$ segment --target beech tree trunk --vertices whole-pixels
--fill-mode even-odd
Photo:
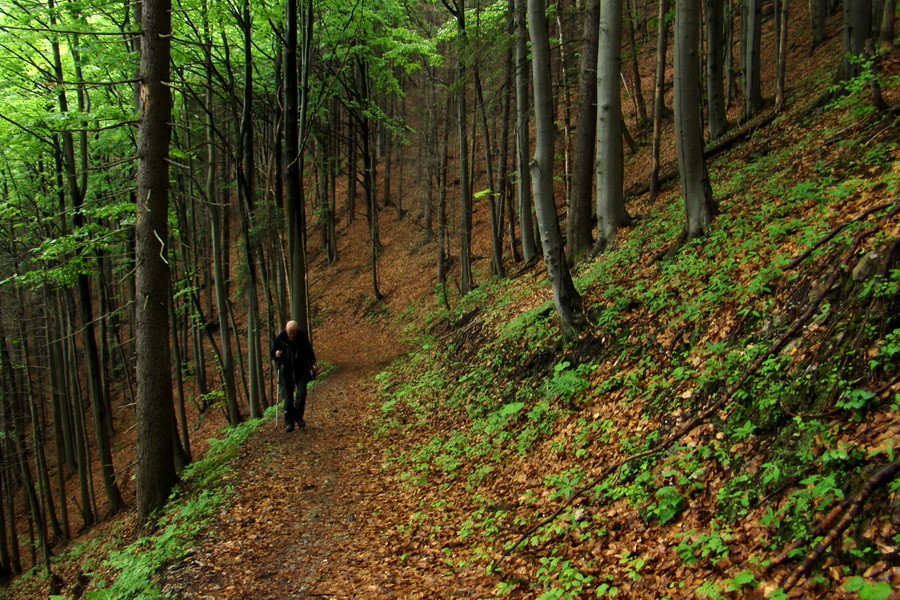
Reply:
[[[570,264],[575,264],[585,257],[592,248],[592,218],[594,174],[594,161],[596,148],[597,118],[597,69],[599,34],[600,0],[588,0],[584,13],[584,22],[579,85],[579,100],[576,121],[577,125],[575,134],[572,184],[567,224],[567,256]]]
[[[234,426],[240,423],[242,419],[238,408],[231,335],[231,331],[228,323],[228,294],[226,286],[226,265],[229,257],[225,252],[225,238],[221,208],[217,198],[216,176],[217,162],[216,143],[214,139],[215,119],[213,108],[212,81],[213,77],[212,54],[212,41],[208,32],[208,16],[204,14],[206,45],[205,53],[206,65],[206,103],[207,107],[206,132],[207,153],[206,194],[210,212],[210,227],[213,258],[213,271],[221,350],[219,354],[229,424]],[[209,5],[204,4],[205,11]]]
[[[880,25],[879,40],[881,47],[888,49],[895,48],[894,34],[896,14],[896,0],[885,0]]]
[[[813,42],[812,49],[813,51],[823,44],[826,39],[826,22],[828,14],[828,10],[829,0],[810,0],[810,16],[813,35]]]
[[[460,0],[455,13],[457,24],[458,46],[457,59],[457,131],[459,146],[459,185],[460,207],[460,290],[463,297],[474,288],[471,266],[472,226],[472,192],[469,171],[469,156],[467,126],[468,117],[465,80],[467,68],[464,58],[466,54],[465,0]]]
[[[724,84],[725,44],[725,7],[720,0],[703,0],[706,17],[706,37],[707,41],[706,74],[709,138],[714,139],[721,137],[727,129],[726,104]]]
[[[744,103],[743,117],[747,121],[751,119],[762,109],[761,70],[761,42],[762,0],[745,0],[744,9],[742,45],[743,59]]]
[[[624,205],[623,117],[621,103],[621,57],[623,14],[622,0],[602,0],[600,9],[597,84],[597,123],[596,186],[598,234],[595,250],[599,252],[609,247],[615,247],[615,233],[618,228],[627,225],[630,219]]]
[[[660,152],[663,113],[666,109],[664,103],[665,75],[667,50],[667,28],[665,17],[669,9],[669,0],[659,0],[656,65],[653,111],[653,128],[651,154],[650,190],[649,195],[651,202],[655,200],[659,193]]]
[[[529,122],[530,100],[528,74],[528,35],[526,15],[526,0],[515,0],[516,28],[516,136],[518,183],[517,190],[518,209],[523,260],[528,263],[536,256],[537,250],[534,234],[534,222],[532,218],[531,187],[530,171],[528,165],[530,151],[529,132]]]
[[[674,106],[675,114],[675,134],[680,176],[686,214],[685,236],[687,240],[705,235],[713,216],[712,195],[703,149],[703,132],[700,97],[699,49],[700,43],[700,0],[678,0],[676,11]]]
[[[563,252],[561,232],[553,195],[554,124],[549,36],[543,0],[528,0],[528,21],[532,44],[536,139],[534,157],[530,165],[535,205],[542,245],[545,265],[551,285],[562,332],[565,338],[571,338],[585,323],[582,300],[575,287]]]
[[[236,165],[238,184],[238,198],[244,256],[246,265],[245,296],[247,300],[247,334],[248,400],[251,418],[262,418],[265,395],[263,383],[258,294],[258,277],[256,265],[256,245],[253,237],[256,189],[255,180],[254,134],[252,108],[253,99],[252,24],[249,2],[245,0],[240,24],[244,33],[244,89]]]

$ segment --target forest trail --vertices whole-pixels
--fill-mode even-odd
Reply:
[[[418,547],[407,536],[398,535],[398,527],[406,524],[415,500],[382,469],[383,449],[392,442],[374,437],[370,418],[376,398],[374,378],[406,349],[394,317],[380,318],[377,306],[405,306],[431,285],[428,255],[411,250],[416,233],[406,223],[388,219],[382,231],[385,254],[403,253],[405,260],[383,260],[380,274],[385,301],[376,306],[361,292],[370,276],[364,258],[354,266],[351,257],[366,257],[362,249],[343,247],[344,261],[336,267],[310,270],[313,284],[312,315],[318,319],[311,332],[317,358],[336,367],[310,389],[306,414],[307,428],[285,434],[282,412],[258,429],[242,447],[229,475],[235,491],[228,505],[192,545],[186,557],[166,567],[159,587],[183,600],[327,598],[414,598],[465,597],[491,588],[456,590],[438,559],[437,550]],[[346,245],[366,243],[363,235],[343,239]],[[399,559],[405,552],[418,557],[409,561]],[[316,280],[317,272],[330,281],[324,285]]]
[[[342,597],[349,584],[363,577],[367,569],[360,569],[358,521],[368,519],[366,504],[387,488],[379,479],[380,454],[377,447],[368,443],[372,436],[366,422],[373,391],[367,381],[395,356],[400,347],[391,341],[387,332],[369,321],[361,320],[339,331],[322,331],[316,339],[317,356],[336,365],[335,371],[311,388],[307,408],[307,428],[285,434],[282,414],[263,425],[241,450],[230,476],[235,493],[230,505],[198,540],[188,556],[168,569],[163,588],[185,599]],[[352,581],[334,579],[339,573]]]

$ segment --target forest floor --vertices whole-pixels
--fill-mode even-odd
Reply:
[[[326,266],[319,254],[311,264],[312,338],[319,361],[335,367],[310,390],[305,429],[285,434],[280,412],[257,429],[239,449],[225,479],[234,492],[179,558],[167,562],[158,577],[160,589],[177,599],[389,598],[393,599],[484,598],[498,594],[498,578],[484,573],[494,549],[474,559],[455,527],[469,514],[511,512],[548,514],[554,506],[545,489],[537,508],[521,506],[524,493],[538,488],[547,475],[581,463],[565,453],[576,451],[570,440],[587,429],[576,421],[581,413],[560,419],[557,432],[542,442],[528,461],[504,455],[491,484],[476,488],[483,497],[474,501],[462,478],[434,476],[428,485],[412,486],[386,465],[389,453],[411,447],[413,440],[390,437],[439,436],[454,428],[452,411],[437,420],[435,430],[395,428],[389,436],[375,434],[382,396],[378,374],[410,348],[404,326],[416,326],[434,300],[434,246],[423,244],[415,215],[403,220],[391,207],[380,212],[382,252],[379,259],[379,285],[384,301],[374,301],[365,216],[340,229],[337,265]],[[583,546],[572,544],[561,557],[586,556],[614,572],[623,597],[643,598],[694,592],[710,573],[720,580],[736,574],[750,554],[766,554],[758,548],[770,532],[757,525],[765,502],[733,527],[734,550],[727,560],[691,566],[675,553],[676,545],[695,529],[708,526],[721,484],[719,471],[703,468],[690,476],[701,477],[709,490],[691,497],[688,516],[664,527],[620,502],[607,511],[586,503],[573,514],[593,516],[609,525],[609,533]],[[814,178],[812,162],[841,166],[850,173],[821,171],[837,180],[867,177],[860,164],[839,159],[871,134],[835,117],[836,123],[814,122],[825,131],[840,130],[852,143],[842,145],[808,137],[806,122],[781,123],[782,133],[756,134],[717,170],[717,191],[739,175],[763,189],[764,172],[786,191]],[[597,392],[582,412],[590,422],[615,421],[622,443],[591,442],[583,448],[585,472],[598,473],[630,436],[640,440],[657,424],[643,419],[639,402],[623,403],[624,387],[607,396]],[[647,354],[662,363],[662,349],[681,349],[687,358],[688,325],[674,326],[650,310],[641,313],[637,304],[627,307],[628,327],[644,327],[655,344]],[[510,284],[535,288],[533,293],[503,307],[509,315],[537,310],[550,296],[542,266],[509,277]],[[881,202],[894,201],[892,190],[863,191],[830,208],[824,231]],[[722,228],[728,216],[752,215],[766,205],[767,190],[723,198]],[[876,130],[885,158],[871,178],[887,170],[900,177],[896,121]],[[715,343],[742,329],[732,306],[722,306],[703,327],[716,333]],[[632,373],[642,381],[663,376],[611,360],[591,376],[597,380]],[[670,188],[655,205],[639,200],[633,208],[644,217],[644,230],[678,193]],[[687,446],[715,445],[725,434],[709,423],[687,442]],[[629,281],[654,281],[660,277],[656,264],[627,266]],[[890,431],[879,433],[885,440],[900,439],[897,415],[885,408],[876,414]],[[645,151],[632,160],[629,185],[643,181]],[[117,534],[126,541],[141,535],[130,514]],[[593,286],[587,292],[591,304],[601,308],[614,303]],[[524,582],[540,556],[540,547],[521,560]],[[764,158],[796,143],[798,150],[764,168]],[[537,361],[556,358],[529,355],[521,370],[539,372]],[[884,67],[888,74],[900,74],[900,57],[895,52]],[[475,248],[479,276],[486,268],[486,247]],[[822,69],[799,58],[797,72],[822,73]],[[205,424],[203,434],[223,424],[218,413]],[[474,229],[483,232],[488,216],[479,210]],[[742,460],[751,442],[739,453],[727,439],[721,443]],[[511,597],[537,597],[524,584]],[[69,588],[76,575],[62,573],[70,597],[80,597]],[[892,87],[888,100],[893,105],[900,102],[900,88]],[[895,240],[899,231],[896,217],[885,228]],[[764,452],[750,462],[734,462],[758,470]],[[687,400],[692,392],[673,386],[673,394]],[[758,267],[749,262],[743,278],[754,277]],[[518,585],[519,570],[509,567],[511,585]],[[811,584],[790,597],[807,597],[812,588]],[[860,432],[848,427],[840,442]],[[640,589],[637,574],[647,560]],[[16,598],[32,598],[25,586]],[[403,199],[408,208],[415,202],[411,193]],[[601,349],[606,340],[593,339],[593,346]],[[890,566],[894,577],[900,577],[900,567]],[[674,297],[687,291],[665,290]]]
[[[408,519],[413,501],[382,467],[382,449],[390,440],[373,442],[371,420],[377,385],[372,378],[403,352],[405,346],[385,315],[371,312],[370,296],[348,281],[328,282],[328,297],[316,297],[317,284],[313,286],[313,311],[325,316],[312,332],[318,359],[334,365],[334,370],[310,388],[305,428],[286,434],[281,410],[245,443],[229,473],[236,493],[227,506],[194,543],[187,556],[166,568],[161,589],[183,599],[378,598],[429,598],[482,596],[495,585],[485,577],[483,589],[455,585],[434,555],[421,552],[415,561],[403,560],[406,549],[396,533]],[[381,284],[387,303],[406,304],[430,278],[422,274],[432,261],[424,253],[412,252],[403,260],[382,260]],[[370,277],[364,248],[341,248],[342,262],[331,272],[348,279]],[[381,232],[386,252],[414,247],[408,225],[389,217]],[[334,295],[357,293],[356,298],[338,298]],[[353,236],[362,246],[366,237]],[[360,265],[348,265],[359,256]]]

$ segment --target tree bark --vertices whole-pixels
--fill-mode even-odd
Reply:
[[[473,66],[476,93],[480,109],[480,113],[485,149],[485,165],[489,190],[489,214],[491,241],[491,255],[490,270],[492,275],[498,277],[505,277],[505,272],[502,257],[502,233],[501,229],[502,205],[497,202],[497,194],[493,174],[493,166],[491,161],[493,150],[484,97],[478,66]]]
[[[777,30],[778,42],[777,46],[776,83],[776,111],[782,110],[785,102],[785,87],[788,33],[789,4],[788,0],[780,0],[780,10]]]
[[[669,9],[669,0],[659,0],[656,66],[653,112],[653,127],[651,157],[650,189],[649,194],[651,203],[658,197],[660,184],[660,150],[662,127],[662,120],[665,108],[664,103],[665,76],[667,47],[667,27],[665,19]]]
[[[810,15],[813,37],[812,52],[824,43],[826,39],[826,22],[828,14],[828,8],[829,0],[810,0]]]
[[[595,251],[600,252],[609,247],[615,247],[615,233],[618,228],[629,224],[630,218],[624,205],[623,117],[621,103],[621,57],[623,14],[622,0],[602,0],[600,9],[597,84],[597,123],[596,186],[598,233]]]
[[[725,44],[725,7],[720,0],[703,0],[706,17],[706,36],[707,42],[706,73],[709,139],[716,139],[722,136],[727,129],[727,122],[724,82]]]
[[[265,395],[262,379],[262,360],[260,334],[258,291],[258,276],[256,264],[254,235],[255,197],[256,192],[255,177],[254,134],[252,108],[253,98],[252,27],[249,1],[245,0],[241,22],[244,35],[244,89],[241,119],[239,129],[238,156],[236,162],[238,185],[238,198],[247,275],[244,283],[247,302],[247,352],[249,404],[251,418],[261,418],[263,413],[262,407],[265,403]]]
[[[594,162],[596,147],[597,119],[597,71],[600,0],[589,0],[585,8],[579,84],[579,97],[574,148],[572,187],[567,223],[567,256],[570,264],[575,264],[585,257],[592,248],[592,219],[594,172]]]
[[[686,215],[685,238],[689,240],[705,234],[713,216],[712,196],[703,149],[700,91],[699,55],[700,29],[700,0],[679,0],[676,11],[675,62],[675,133],[680,175]]]
[[[138,145],[136,247],[137,320],[136,324],[137,382],[137,440],[136,497],[139,519],[144,523],[164,504],[177,479],[174,463],[173,446],[174,418],[169,340],[168,294],[169,274],[165,243],[168,238],[168,151],[170,139],[171,97],[166,85],[170,77],[171,0],[144,0],[141,27],[143,33],[140,62],[141,97],[141,119],[138,132]]]
[[[762,16],[761,12],[762,0],[745,0],[744,9],[742,45],[743,59],[744,103],[743,116],[745,121],[751,120],[762,109],[761,70],[761,26]]]
[[[526,16],[526,0],[515,0],[516,30],[516,136],[518,183],[517,192],[520,232],[523,260],[528,264],[536,255],[537,251],[532,214],[530,171],[528,165],[530,151],[528,114],[530,108],[528,74],[528,34]]]
[[[896,13],[896,0],[885,0],[884,4],[883,13],[881,18],[879,38],[880,46],[889,50],[895,48],[894,34]]]
[[[466,76],[467,68],[465,61],[466,49],[465,0],[460,0],[455,13],[457,24],[458,47],[457,56],[457,128],[459,151],[460,238],[460,293],[464,296],[474,288],[474,284],[471,267],[472,225],[472,191],[469,173],[469,158],[467,124]]]
[[[564,339],[573,337],[585,324],[582,300],[575,287],[563,252],[562,239],[553,193],[554,134],[553,101],[551,88],[550,53],[549,37],[543,0],[528,0],[528,21],[532,44],[536,139],[534,157],[530,165],[536,213],[541,237],[545,265],[551,285]]]

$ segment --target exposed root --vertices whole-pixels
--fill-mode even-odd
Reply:
[[[900,459],[889,464],[880,470],[864,484],[854,496],[840,505],[839,510],[833,510],[828,516],[821,526],[817,527],[817,533],[813,532],[817,536],[827,531],[824,537],[807,556],[801,565],[785,578],[781,585],[785,593],[789,592],[798,582],[814,568],[828,548],[838,540],[856,517],[860,514],[868,498],[881,487],[894,479],[900,472]],[[782,555],[787,556],[787,552]]]

